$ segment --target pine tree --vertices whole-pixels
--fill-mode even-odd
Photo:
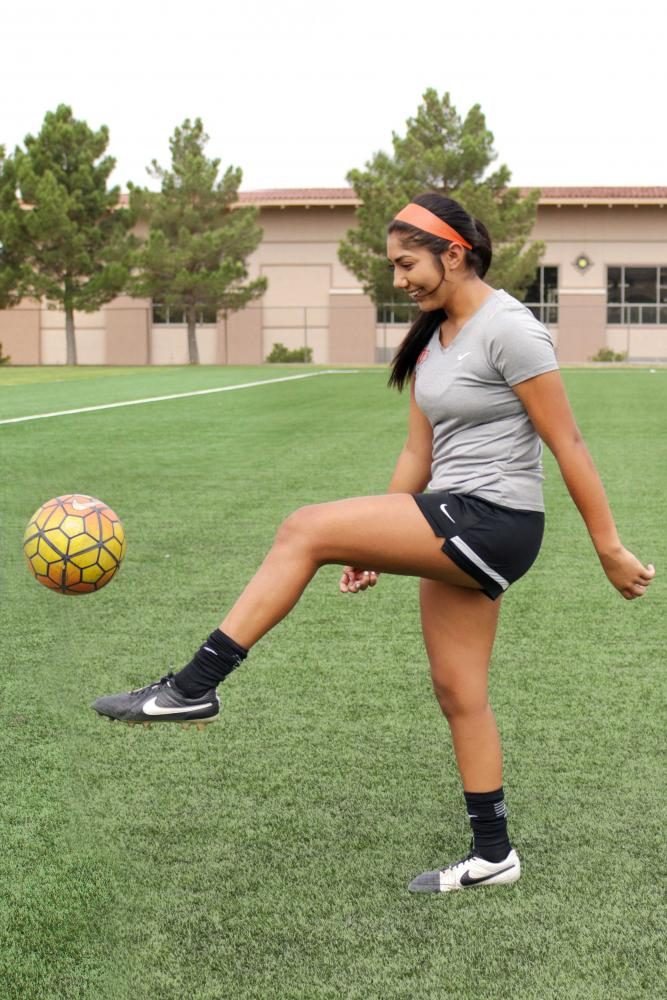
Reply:
[[[147,296],[167,307],[184,312],[187,325],[190,363],[199,363],[196,335],[197,314],[203,311],[235,311],[264,293],[267,283],[264,277],[247,282],[246,258],[259,244],[263,232],[257,224],[258,210],[254,207],[234,208],[242,176],[242,170],[229,166],[218,181],[220,159],[206,159],[204,148],[209,139],[198,117],[193,123],[187,118],[170,139],[172,163],[169,171],[153,161],[148,173],[162,183],[159,194],[130,185],[131,206],[137,216],[146,219],[150,228],[148,238],[135,256],[135,277],[132,283],[133,294]]]
[[[357,211],[358,226],[348,231],[339,248],[339,259],[361,282],[366,293],[378,304],[394,302],[395,296],[386,259],[386,227],[391,218],[415,196],[425,192],[437,192],[457,200],[471,214],[488,226],[495,255],[487,280],[520,298],[533,279],[544,245],[528,241],[536,216],[539,191],[534,190],[524,197],[518,189],[509,187],[511,176],[509,169],[503,165],[490,174],[485,173],[495,158],[493,139],[479,105],[473,106],[462,121],[446,92],[440,99],[435,89],[427,89],[415,118],[407,119],[405,136],[392,135],[393,156],[381,151],[375,154],[364,170],[353,169],[346,176],[362,203]]]
[[[20,292],[21,264],[25,254],[25,249],[20,224],[22,220],[20,214],[14,211],[17,201],[17,185],[14,161],[6,156],[4,147],[0,146],[0,308],[4,309],[18,304],[21,298]]]
[[[108,145],[108,130],[104,125],[95,133],[84,121],[76,120],[70,107],[61,104],[55,111],[47,113],[39,135],[25,137],[25,149],[16,148],[14,155],[0,163],[0,240],[7,263],[0,281],[0,295],[8,305],[27,297],[44,300],[50,308],[62,308],[66,315],[67,364],[77,363],[74,318],[75,311],[94,312],[123,290],[128,274],[128,259],[133,239],[127,234],[132,220],[128,211],[119,207],[119,188],[107,189],[107,180],[116,163],[112,157],[103,155]]]

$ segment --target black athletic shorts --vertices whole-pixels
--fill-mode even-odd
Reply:
[[[483,592],[492,599],[496,599],[514,582],[526,573],[538,555],[544,531],[544,516],[542,512],[519,510],[500,506],[472,495],[457,494],[446,491],[437,491],[412,495],[437,536],[445,539],[442,549],[458,566],[482,585]]]

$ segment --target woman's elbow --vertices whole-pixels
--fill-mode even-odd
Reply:
[[[546,442],[550,450],[557,461],[582,449],[587,450],[585,441],[578,427],[575,426],[563,433],[553,437]]]

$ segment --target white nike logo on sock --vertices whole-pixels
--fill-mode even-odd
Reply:
[[[165,707],[157,705],[157,698],[153,697],[146,702],[143,707],[143,712],[148,715],[155,716],[196,711],[206,708],[212,707],[213,703],[198,704],[187,707]]]

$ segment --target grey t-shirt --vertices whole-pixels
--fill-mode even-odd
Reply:
[[[433,427],[433,454],[430,490],[446,490],[461,494],[472,494],[503,506],[523,510],[544,510],[542,490],[542,445],[523,405],[511,387],[527,379],[558,368],[553,345],[546,329],[524,305],[503,290],[493,292],[460,330],[451,345],[443,349],[437,329],[417,362],[415,387],[416,402]]]

